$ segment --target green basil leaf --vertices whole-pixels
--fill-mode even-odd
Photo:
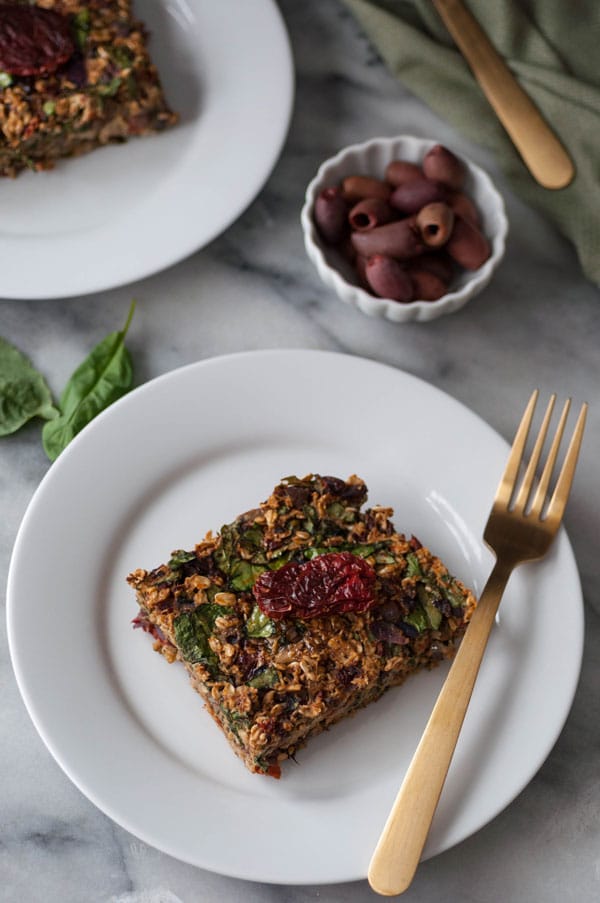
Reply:
[[[265,638],[271,636],[275,629],[275,625],[272,619],[262,612],[258,605],[255,605],[245,625],[246,634],[250,637],[255,638]]]
[[[6,340],[0,337],[0,436],[12,434],[34,417],[39,416],[48,420],[57,417],[59,412],[54,406],[51,393],[42,375],[34,369],[28,358]]]
[[[50,460],[55,460],[74,437],[95,417],[130,389],[133,377],[131,359],[124,342],[135,308],[132,302],[125,326],[122,330],[110,334],[95,347],[71,376],[60,399],[61,415],[45,425],[42,435],[44,448]]]

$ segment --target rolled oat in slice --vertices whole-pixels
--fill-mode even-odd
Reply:
[[[137,570],[127,580],[136,590],[140,611],[134,622],[154,637],[154,647],[170,662],[178,659],[184,662],[193,684],[235,751],[251,771],[279,776],[281,764],[316,734],[380,696],[414,672],[452,657],[475,605],[473,595],[414,537],[408,539],[394,530],[391,509],[377,506],[364,510],[368,489],[356,475],[347,480],[311,474],[303,478],[285,477],[265,502],[209,536],[192,551],[175,551],[168,563],[151,571]]]

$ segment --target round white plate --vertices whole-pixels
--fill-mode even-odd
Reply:
[[[507,453],[507,444],[483,421],[444,393],[401,371],[365,360],[327,352],[289,350],[244,353],[205,361],[161,376],[117,402],[82,432],[52,466],[30,504],[16,542],[9,575],[8,624],[12,661],[26,706],[44,742],[69,777],[100,809],[141,839],[186,862],[240,878],[287,884],[337,882],[364,878],[372,851],[448,667],[421,674],[307,745],[295,762],[285,763],[281,781],[247,773],[191,688],[182,665],[169,665],[153,651],[149,638],[129,625],[138,610],[125,578],[133,568],[158,566],[174,548],[186,548],[265,498],[283,475],[318,472],[344,476],[356,472],[368,482],[370,504],[394,505],[396,528],[416,535],[444,559],[452,571],[479,593],[492,564],[480,537]],[[562,531],[545,561],[515,572],[501,607],[425,853],[428,857],[459,842],[495,816],[527,784],[554,744],[570,708],[581,664],[584,614],[578,574],[566,533]]]
[[[293,102],[293,66],[287,33],[274,0],[169,0],[134,0],[134,11],[150,29],[150,51],[159,71],[168,102],[182,117],[179,125],[161,134],[131,140],[125,144],[98,149],[82,157],[59,162],[54,170],[42,173],[22,172],[16,180],[1,179],[0,232],[0,298],[55,298],[98,292],[149,276],[185,258],[214,238],[236,219],[257,194],[273,169],[286,135]]]

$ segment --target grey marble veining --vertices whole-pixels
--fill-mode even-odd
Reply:
[[[212,244],[179,265],[150,279],[94,297],[46,302],[0,301],[0,332],[24,350],[45,374],[55,394],[92,344],[123,321],[131,296],[139,302],[128,343],[135,361],[137,384],[183,364],[236,350],[287,347],[334,349],[382,361],[424,378],[472,408],[508,439],[532,386],[591,402],[586,441],[566,521],[580,569],[586,604],[586,644],[582,675],[573,708],[554,749],[532,782],[507,809],[471,838],[421,866],[406,903],[593,903],[600,898],[600,574],[597,551],[600,499],[596,449],[600,446],[600,292],[582,277],[573,249],[539,216],[511,194],[488,153],[464,140],[414,98],[387,73],[353,19],[335,0],[306,4],[283,0],[281,7],[289,29],[297,72],[297,94],[290,132],[280,160],[262,192],[240,219]],[[299,219],[304,189],[321,161],[346,143],[400,133],[431,136],[464,152],[489,169],[506,199],[511,228],[506,258],[489,288],[460,312],[427,324],[395,325],[366,317],[342,304],[321,283],[303,251]],[[8,657],[4,619],[0,623],[0,737],[0,900],[10,903],[272,903],[356,903],[376,898],[365,882],[325,887],[281,887],[246,883],[187,866],[140,842],[98,811],[68,780],[38,738],[19,696]],[[0,570],[3,586],[16,531],[32,494],[49,467],[40,444],[39,423],[0,443]],[[560,599],[548,599],[549,610],[560,610]]]

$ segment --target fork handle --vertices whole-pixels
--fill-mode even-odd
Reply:
[[[488,100],[534,178],[544,187],[550,189],[560,189],[569,184],[574,177],[574,165],[566,150],[530,98],[522,88],[475,18],[460,0],[433,0],[435,7],[460,50],[467,61]]]
[[[370,862],[368,876],[371,887],[379,894],[390,896],[400,894],[409,887],[415,874],[447,774],[501,597],[513,567],[497,561],[486,584],[412,760]]]

